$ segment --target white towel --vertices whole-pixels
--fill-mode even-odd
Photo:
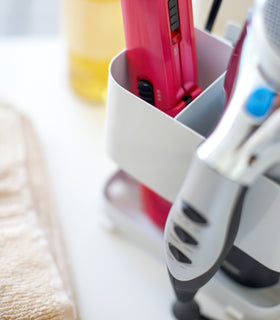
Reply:
[[[60,233],[59,224],[52,205],[42,158],[38,144],[29,122],[15,110],[9,107],[0,105],[0,320],[73,320],[78,318],[74,302],[74,297],[65,253]]]

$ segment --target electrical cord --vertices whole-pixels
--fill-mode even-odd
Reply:
[[[209,13],[205,28],[207,31],[211,32],[213,28],[215,22],[222,2],[222,0],[214,0],[212,4],[211,9]]]

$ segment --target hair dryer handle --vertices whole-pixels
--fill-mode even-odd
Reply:
[[[195,157],[191,167],[181,190],[170,212],[165,229],[165,248],[167,264],[173,286],[178,299],[181,301],[190,301],[199,288],[209,281],[220,267],[233,245],[238,230],[243,202],[247,188],[243,187],[236,183],[220,175],[209,167],[197,157]]]

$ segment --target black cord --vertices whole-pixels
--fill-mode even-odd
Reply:
[[[179,320],[215,320],[201,315],[199,306],[195,300],[191,300],[187,302],[181,302],[177,300],[173,306],[173,313],[176,319]]]
[[[212,4],[212,5],[207,21],[205,28],[207,31],[211,32],[216,19],[222,2],[222,0],[214,0]]]

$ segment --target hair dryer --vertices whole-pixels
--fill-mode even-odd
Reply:
[[[247,33],[243,46],[235,86],[229,101],[228,107],[213,133],[198,148],[194,157],[188,173],[175,202],[171,209],[165,229],[165,247],[167,264],[172,284],[177,297],[180,302],[175,305],[174,311],[178,319],[201,319],[198,308],[193,299],[197,291],[210,280],[222,264],[233,245],[238,230],[243,201],[247,190],[259,176],[280,161],[280,110],[275,110],[278,105],[277,93],[280,89],[280,2],[276,0],[255,0],[247,28]]]

